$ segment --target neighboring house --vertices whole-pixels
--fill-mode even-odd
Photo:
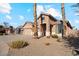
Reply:
[[[61,24],[63,24],[62,20],[58,20],[52,16],[48,14],[41,14],[38,18],[38,37],[45,36],[51,36],[55,34],[59,36],[62,36],[63,25]],[[69,22],[70,21],[66,21],[66,26],[65,24],[66,31],[66,35],[70,35],[68,34],[72,33],[72,27]]]
[[[5,32],[7,35],[11,33],[10,28],[5,28]]]
[[[7,35],[11,33],[10,28],[6,27],[5,27],[2,25],[0,25],[0,33],[5,34]]]
[[[2,25],[0,25],[0,35],[3,35],[5,32],[4,26]]]
[[[31,22],[26,22],[23,26],[21,30],[23,32],[20,32],[24,35],[33,35],[33,23]]]
[[[22,27],[23,26],[18,26],[15,30],[15,34],[21,34],[22,30],[21,31]]]
[[[6,34],[14,34],[15,32],[14,28],[12,27],[14,26],[8,26],[10,27],[5,27],[5,30]]]

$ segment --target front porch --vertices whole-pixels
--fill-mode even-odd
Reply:
[[[47,29],[47,26],[49,25],[45,24],[40,24],[40,27],[38,29],[38,37],[48,36],[46,37],[50,36],[49,37],[53,35],[58,35],[56,36],[62,37],[62,32],[60,28],[60,26],[59,28],[57,24],[55,25],[51,25],[51,23]]]

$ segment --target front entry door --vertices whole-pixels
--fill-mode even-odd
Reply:
[[[42,24],[42,30],[43,34],[41,35],[45,36],[46,34],[46,24]]]

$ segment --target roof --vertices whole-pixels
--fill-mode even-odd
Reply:
[[[56,18],[49,14],[40,14],[40,16],[36,19],[38,19],[43,15],[49,16],[50,19],[56,21],[60,21],[58,20]],[[65,21],[67,25],[68,26],[72,29],[73,28],[68,20]],[[59,20],[61,21],[63,20]]]
[[[28,23],[33,25],[33,22],[25,22],[25,24],[21,27],[24,27],[27,23],[28,25]]]
[[[68,26],[72,29],[73,28],[68,20],[67,22],[66,22]]]
[[[73,28],[68,20],[65,20],[65,21],[67,25],[68,26],[72,29]],[[62,21],[64,20],[59,20]]]

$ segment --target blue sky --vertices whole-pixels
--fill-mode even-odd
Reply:
[[[9,24],[14,26],[15,27],[22,25],[27,21],[33,21],[33,3],[9,3],[11,4],[7,3],[2,4],[4,3],[1,4],[0,2],[0,24],[2,24],[4,22],[8,22]],[[55,18],[60,19],[61,19],[61,4],[59,3],[47,3],[49,4],[45,3],[38,3],[37,6],[37,16],[39,16],[41,12],[42,13],[48,13],[55,17]],[[65,9],[66,19],[70,21],[71,25],[77,27],[75,28],[79,28],[78,24],[79,26],[79,16],[77,16],[75,12],[75,8],[70,7],[74,4],[65,3]]]

